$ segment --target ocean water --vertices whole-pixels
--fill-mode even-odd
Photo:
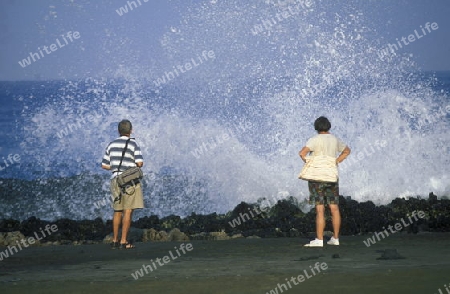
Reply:
[[[81,80],[61,81],[0,82],[0,133],[2,140],[0,147],[1,189],[0,218],[24,219],[31,216],[49,219],[68,217],[75,219],[110,218],[108,173],[100,168],[101,157],[107,144],[117,136],[117,122],[126,117],[132,121],[136,138],[144,153],[145,193],[146,208],[137,212],[135,216],[204,213],[226,213],[242,201],[253,202],[265,198],[273,204],[280,199],[294,195],[302,204],[308,196],[306,183],[296,178],[303,164],[297,154],[308,138],[314,135],[313,122],[318,116],[326,115],[332,123],[331,131],[349,145],[353,153],[340,167],[340,192],[359,201],[369,200],[383,205],[398,197],[426,197],[431,190],[440,197],[450,194],[449,130],[450,124],[450,72],[422,72],[412,59],[398,52],[381,60],[377,52],[387,44],[381,40],[377,45],[364,37],[373,31],[365,23],[365,16],[353,8],[341,19],[330,17],[324,9],[304,8],[283,22],[269,26],[268,22],[281,7],[261,1],[252,4],[211,2],[186,12],[184,25],[170,29],[160,42],[171,61],[170,65],[147,70],[132,63],[118,69],[112,78],[89,77]],[[190,61],[193,69],[175,72],[176,66]]]

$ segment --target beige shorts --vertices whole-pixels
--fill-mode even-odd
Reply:
[[[125,187],[125,191],[121,190],[117,184],[117,180],[116,177],[111,180],[110,187],[112,195],[112,199],[113,203],[112,206],[115,211],[120,211],[128,209],[139,209],[144,208],[142,188],[140,182],[134,186]]]

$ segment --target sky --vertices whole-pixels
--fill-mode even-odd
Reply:
[[[93,1],[67,0],[1,0],[0,8],[0,80],[7,81],[63,79],[81,79],[115,74],[119,68],[133,64],[149,70],[171,66],[166,50],[162,44],[165,34],[186,24],[186,16],[199,7],[208,7],[222,0],[184,0],[135,0],[138,6],[121,15],[117,11],[128,3],[124,0]],[[377,32],[374,42],[382,38],[386,44],[408,36],[421,29],[428,22],[437,23],[438,29],[434,30],[402,48],[402,53],[411,54],[421,70],[441,71],[450,69],[450,0],[349,0],[340,2],[355,6],[365,15],[367,21],[366,25]],[[35,62],[30,58],[30,64],[23,66],[18,62],[30,57],[30,53],[35,53]],[[279,0],[241,0],[246,3],[251,2],[265,3],[283,1]],[[317,0],[315,10],[321,10],[320,4],[329,0]],[[238,11],[239,0],[230,0]],[[69,39],[68,34],[79,37]],[[39,48],[42,53],[38,60]],[[287,1],[303,1],[307,0],[283,0]],[[344,9],[338,13],[345,13]],[[44,45],[47,51],[43,50]]]

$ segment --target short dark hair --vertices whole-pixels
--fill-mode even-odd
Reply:
[[[318,132],[328,132],[331,128],[331,124],[329,120],[326,117],[322,116],[318,118],[317,118],[314,123],[315,130]]]
[[[126,135],[127,135],[131,134],[132,126],[131,122],[129,120],[123,119],[125,120],[120,121],[118,125],[118,131],[121,136]]]

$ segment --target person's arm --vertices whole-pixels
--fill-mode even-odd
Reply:
[[[299,151],[299,155],[304,162],[306,162],[306,158],[307,154],[311,151],[310,150],[309,148],[305,146],[306,147],[304,147]]]
[[[141,150],[139,145],[135,142],[135,146],[134,153],[135,162],[136,166],[141,168],[143,165],[143,158]]]
[[[347,145],[338,157],[337,156],[336,163],[338,164],[340,163],[347,158],[347,157],[351,152],[350,148]]]
[[[107,170],[111,170],[110,162],[109,147],[110,146],[108,146],[105,151],[104,156],[103,156],[101,164],[101,168]]]

